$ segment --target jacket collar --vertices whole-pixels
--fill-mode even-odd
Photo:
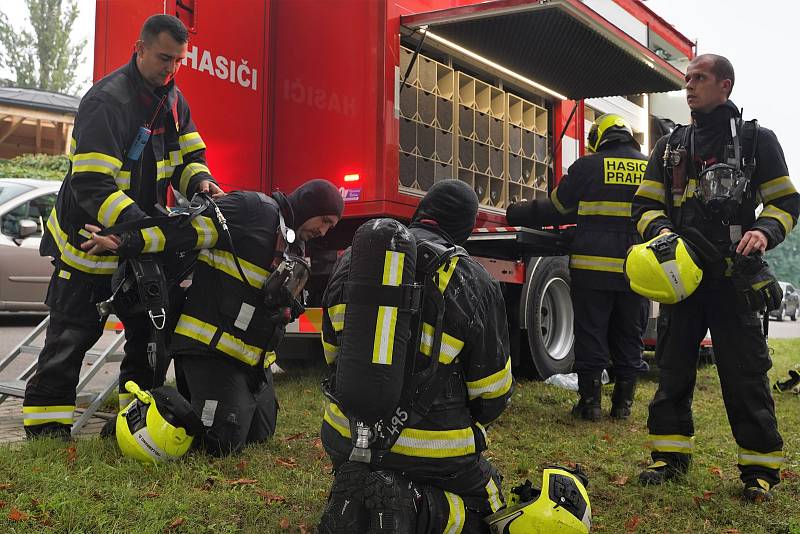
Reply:
[[[698,128],[715,127],[719,125],[728,123],[731,117],[740,117],[740,113],[738,108],[731,100],[727,100],[726,102],[718,106],[709,113],[705,113],[693,111],[691,114],[693,122]]]

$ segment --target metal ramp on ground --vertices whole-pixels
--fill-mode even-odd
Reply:
[[[24,398],[27,381],[36,371],[39,354],[44,344],[44,337],[50,319],[49,315],[0,361],[0,404],[10,397]],[[79,381],[76,390],[76,411],[81,414],[73,424],[71,433],[74,437],[97,411],[109,395],[118,388],[118,380],[113,380],[99,392],[90,391],[87,386],[92,379],[106,363],[120,362],[124,354],[122,347],[125,341],[124,335],[119,335],[104,349],[92,348],[86,354],[82,364],[88,364],[88,368],[80,374]],[[26,358],[31,361],[23,361],[23,370],[17,374],[16,378],[11,379],[4,376],[4,372],[9,365],[21,358]],[[106,323],[106,327],[120,323],[113,316]]]

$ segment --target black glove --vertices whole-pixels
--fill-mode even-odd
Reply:
[[[754,254],[747,256],[736,254],[733,260],[732,280],[740,301],[750,311],[764,311],[768,312],[779,308],[783,297],[783,293],[777,280],[766,261],[764,261],[760,254]]]

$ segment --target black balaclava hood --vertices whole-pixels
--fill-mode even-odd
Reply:
[[[478,209],[478,199],[472,188],[464,182],[454,179],[447,179],[434,184],[420,202],[412,218],[412,223],[428,220],[435,221],[440,229],[444,230],[454,243],[459,245],[465,242],[470,235],[474,227]]]
[[[316,216],[333,215],[341,217],[344,207],[344,203],[339,189],[330,181],[323,179],[313,179],[300,186],[286,197],[287,201],[293,211],[293,220],[286,223],[296,230],[307,220]]]

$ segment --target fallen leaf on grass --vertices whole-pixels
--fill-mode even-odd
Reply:
[[[39,500],[35,498],[31,498],[31,506],[33,507],[37,507],[40,505],[40,501]]]
[[[287,442],[301,438],[307,437],[305,432],[300,432],[295,434],[283,437],[281,440],[283,442]]]
[[[306,525],[305,523],[301,522],[298,526],[300,534],[310,534],[313,532],[313,528]]]
[[[312,440],[311,441],[312,446],[317,449],[324,450],[324,448],[321,442],[321,438],[317,437]]]
[[[629,476],[625,475],[617,475],[611,480],[612,484],[619,486],[624,486],[627,482],[629,478]]]
[[[149,498],[154,498],[162,496],[160,495],[162,494],[154,491],[151,491],[144,494],[144,497]]]
[[[626,521],[624,525],[626,533],[634,532],[637,528],[641,520],[639,516],[634,515]]]
[[[283,530],[287,530],[289,527],[289,520],[286,518],[281,518],[279,524],[280,528]]]
[[[205,491],[210,491],[212,488],[215,482],[216,481],[212,478],[207,478],[202,485],[201,484],[200,490]]]
[[[258,493],[262,498],[264,498],[267,504],[277,503],[281,503],[286,501],[285,497],[281,495],[273,493],[269,491],[263,490],[259,490]]]
[[[2,483],[4,484],[0,484],[0,490],[4,490],[9,489],[13,486],[12,485],[11,483]]]
[[[715,493],[710,491],[706,490],[705,489],[702,496],[692,496],[692,498],[695,504],[699,507],[702,501],[709,501],[714,494]]]
[[[29,515],[13,507],[8,516],[8,519],[12,521],[26,521],[29,517]]]
[[[77,451],[75,447],[68,447],[66,448],[67,456],[67,462],[70,466],[74,463],[77,458]]]
[[[797,473],[789,470],[783,470],[781,473],[781,478],[784,480],[795,479],[800,478],[800,474]]]
[[[741,534],[739,530],[735,528],[733,528],[725,530],[723,534]]]
[[[724,477],[721,468],[717,467],[713,467],[709,468],[709,473],[710,473],[717,476],[721,479],[725,478]]]
[[[607,433],[603,435],[601,439],[611,444],[612,440],[611,436]]]
[[[7,504],[6,501],[4,501],[0,500],[0,508],[4,508],[6,505]]]
[[[248,465],[248,462],[245,460],[241,460],[240,462],[236,464],[236,468],[240,471],[245,471]]]
[[[167,530],[172,530],[177,528],[185,523],[185,519],[181,517],[177,517],[167,528]]]
[[[228,484],[235,486],[240,485],[245,485],[258,483],[256,479],[251,479],[239,478],[241,479],[231,480],[227,480]]]
[[[288,468],[293,469],[297,467],[297,462],[294,458],[288,457],[286,458],[276,458],[276,463],[281,466]]]

